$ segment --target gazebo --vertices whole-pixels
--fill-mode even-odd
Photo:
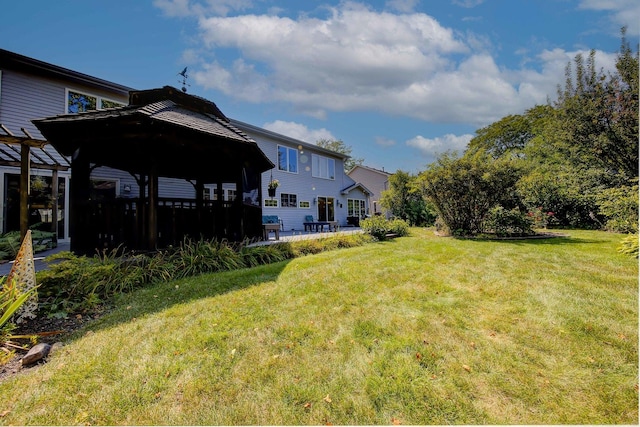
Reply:
[[[70,226],[71,250],[77,253],[93,253],[97,249],[124,247],[131,250],[151,250],[177,244],[186,236],[235,240],[262,237],[261,212],[261,173],[275,167],[251,138],[233,126],[215,104],[203,98],[184,93],[170,86],[157,89],[130,92],[129,106],[37,119],[32,121],[46,139],[62,154],[71,157],[70,208]],[[90,172],[96,166],[105,166],[128,172],[135,178],[140,190],[137,198],[121,198],[106,203],[90,199]],[[183,179],[191,183],[195,191],[195,198],[163,199],[158,196],[159,177]],[[221,195],[223,183],[235,183],[238,196],[232,201],[203,199],[204,184],[214,184]]]

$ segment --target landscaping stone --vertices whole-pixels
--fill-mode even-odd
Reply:
[[[32,364],[46,357],[49,353],[51,349],[51,345],[46,343],[39,343],[30,349],[28,353],[22,358],[22,366],[27,366]]]

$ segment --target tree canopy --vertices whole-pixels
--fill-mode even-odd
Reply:
[[[535,106],[521,114],[510,115],[478,130],[461,158],[447,152],[418,177],[422,195],[435,204],[440,216],[453,232],[458,229],[468,233],[482,232],[486,228],[488,212],[497,207],[531,216],[538,212],[546,212],[553,226],[602,227],[624,232],[637,230],[638,214],[638,89],[639,49],[633,51],[626,40],[623,27],[621,46],[616,59],[616,69],[608,73],[595,69],[595,49],[586,57],[580,54],[567,64],[565,84],[558,87],[558,99],[553,103]]]

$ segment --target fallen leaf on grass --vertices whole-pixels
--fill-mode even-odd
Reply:
[[[306,409],[310,409],[312,405],[310,402],[306,402],[304,405],[305,410]]]
[[[332,401],[332,400],[328,394],[323,400],[328,403],[331,403]]]
[[[402,424],[401,420],[398,419],[394,417],[394,418],[391,419],[392,426],[393,425],[400,425]]]
[[[462,368],[468,372],[472,372],[470,371],[472,370],[470,366],[466,365],[462,365]]]
[[[419,352],[417,353],[416,354],[416,359],[419,360],[423,357],[422,356]]]
[[[8,410],[4,410],[6,411],[2,411],[0,414],[0,417],[4,417],[10,413],[12,411]]]

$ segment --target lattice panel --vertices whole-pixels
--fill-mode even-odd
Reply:
[[[31,230],[28,230],[17,255],[14,263],[7,278],[7,283],[14,279],[18,288],[21,292],[25,292],[36,287],[36,274],[35,270]],[[26,301],[17,313],[16,323],[20,323],[27,319],[35,318],[38,307],[37,293]]]

